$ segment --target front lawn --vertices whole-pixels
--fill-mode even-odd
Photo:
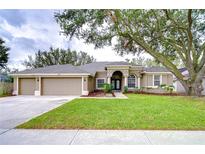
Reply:
[[[74,129],[78,128],[83,129],[169,129],[192,130],[205,130],[205,99],[201,98],[200,99],[187,97],[171,96],[160,96],[146,95],[128,94],[129,99],[76,99],[57,108],[40,116],[33,119],[17,127],[17,128],[60,129]]]

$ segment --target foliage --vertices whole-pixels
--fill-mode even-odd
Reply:
[[[132,94],[128,94],[128,99],[84,99],[76,99],[44,114],[34,118],[27,122],[18,126],[18,128],[35,129],[121,129],[119,130],[126,129],[130,130],[133,129],[145,129],[154,130],[158,129],[173,130],[205,130],[205,105],[204,100],[198,98],[174,96],[162,96],[150,95]]]
[[[0,96],[5,96],[13,94],[12,93],[13,88],[13,84],[9,82],[0,82]]]
[[[50,47],[49,51],[42,51],[40,50],[36,53],[34,59],[32,56],[28,56],[28,60],[25,60],[23,64],[27,67],[30,68],[34,68],[43,67],[51,65],[64,64],[70,64],[78,66],[81,65],[93,62],[95,59],[91,56],[89,55],[85,52],[79,51],[81,52],[72,51],[69,49],[66,50],[57,48],[55,49],[51,47]]]
[[[161,88],[166,90],[167,92],[172,93],[174,89],[174,86],[172,85],[161,84],[160,86]]]
[[[5,41],[0,38],[0,69],[7,67],[6,66],[7,61],[8,63],[8,57],[9,59],[8,54],[9,56],[8,52],[10,49],[4,45]]]
[[[124,93],[127,93],[128,91],[128,86],[124,86]]]
[[[95,45],[95,48],[101,48],[105,46],[113,46],[117,53],[122,55],[127,53],[140,54],[145,52],[151,55],[156,60],[172,72],[180,81],[189,95],[201,95],[201,91],[203,90],[202,83],[202,78],[205,74],[205,41],[204,37],[205,31],[205,10],[106,10],[100,9],[102,10],[65,10],[55,14],[56,21],[59,23],[62,30],[62,33],[71,38],[74,37],[85,40],[85,43],[91,43]],[[190,79],[186,80],[182,74],[178,69],[176,64],[173,62],[178,59],[187,68],[190,75]]]
[[[110,93],[112,90],[112,85],[107,83],[106,82],[103,86],[103,91],[106,93]]]
[[[148,67],[158,66],[162,66],[160,63],[155,60],[150,58],[138,57],[137,58],[127,59],[125,60],[128,62],[134,65],[140,65]]]

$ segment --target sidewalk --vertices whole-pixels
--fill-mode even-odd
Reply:
[[[111,144],[118,145],[124,144],[127,145],[152,145],[152,144],[156,145],[161,144],[165,145],[169,144],[173,145],[182,144],[205,144],[205,131],[155,131],[133,130],[51,130],[29,129],[10,129],[12,130],[0,129],[0,144],[14,144],[12,145],[20,144],[24,144],[28,145],[32,144],[43,145],[50,145],[54,144],[67,145],[113,145]]]

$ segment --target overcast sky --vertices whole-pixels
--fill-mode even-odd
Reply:
[[[131,59],[132,55],[122,57],[118,55],[110,48],[106,48],[98,50],[94,49],[93,45],[85,45],[82,40],[74,40],[70,41],[62,35],[59,35],[60,27],[55,21],[53,16],[56,10],[0,10],[0,36],[6,41],[6,45],[12,49],[9,52],[9,66],[17,68],[24,69],[24,67],[22,67],[22,63],[28,55],[34,55],[34,53],[40,49],[43,50],[47,50],[50,46],[62,48],[70,48],[77,51],[83,51],[88,53],[93,56],[99,61],[120,61],[124,60],[128,57]]]

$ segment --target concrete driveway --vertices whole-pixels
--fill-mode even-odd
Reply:
[[[72,100],[78,96],[12,96],[14,97],[10,97],[0,98],[0,127],[1,131],[4,130],[11,129],[22,123],[31,119],[46,112],[59,106],[67,102]]]

